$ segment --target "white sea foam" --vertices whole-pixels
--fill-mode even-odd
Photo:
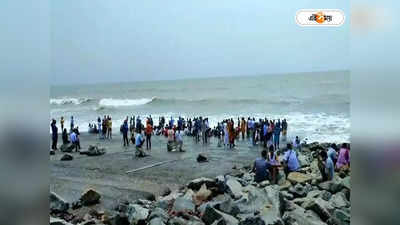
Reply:
[[[76,98],[64,97],[62,98],[54,98],[50,99],[50,104],[57,105],[73,104],[78,105],[84,103],[85,103],[91,100],[92,99],[86,98]]]
[[[108,98],[104,98],[99,101],[99,105],[101,106],[110,107],[131,106],[135,106],[144,105],[149,103],[153,101],[156,98],[152,97],[154,98],[149,98],[131,99],[118,99]]]

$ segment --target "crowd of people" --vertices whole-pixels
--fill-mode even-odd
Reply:
[[[255,181],[260,182],[268,180],[275,184],[277,181],[277,174],[278,168],[283,168],[285,174],[287,177],[289,173],[298,171],[301,167],[298,157],[299,151],[298,153],[299,148],[295,149],[291,143],[287,143],[286,148],[284,152],[283,157],[279,158],[280,151],[275,151],[273,145],[270,146],[269,151],[263,149],[260,157],[255,160],[252,171],[255,173]],[[321,174],[322,181],[328,181],[333,179],[336,171],[337,172],[349,170],[350,166],[350,144],[343,143],[339,149],[336,144],[332,144],[328,149],[321,149],[318,154],[318,168]]]
[[[70,130],[68,133],[67,128],[64,128],[64,119],[65,118],[61,117],[60,122],[62,133],[62,141],[63,145],[71,143],[76,152],[80,149],[81,149],[79,135],[80,135],[79,128],[80,127],[74,126],[74,120],[73,116],[71,116],[70,123]],[[54,150],[58,150],[57,144],[58,142],[58,130],[57,123],[55,119],[52,119],[51,125],[52,141],[52,146],[51,148],[54,152]]]
[[[201,138],[203,144],[209,143],[209,139],[213,137],[217,138],[218,147],[222,147],[222,143],[225,149],[234,149],[236,145],[234,141],[241,140],[248,140],[250,146],[254,146],[258,144],[263,147],[260,158],[255,159],[253,170],[255,173],[255,182],[261,182],[268,179],[275,184],[278,168],[283,168],[286,176],[291,172],[297,171],[301,168],[298,158],[298,153],[301,149],[301,144],[298,136],[291,142],[287,140],[287,134],[288,124],[286,119],[270,120],[266,118],[257,120],[254,118],[237,118],[236,124],[233,118],[225,119],[220,122],[213,128],[210,127],[208,118],[198,117],[184,119],[179,116],[176,122],[172,116],[167,122],[165,117],[159,117],[159,121],[156,127],[150,114],[143,123],[140,116],[126,117],[119,130],[122,134],[123,146],[128,147],[131,142],[135,147],[137,156],[145,156],[146,154],[142,149],[144,142],[146,142],[146,149],[149,153],[152,147],[151,138],[154,135],[167,137],[167,150],[171,152],[174,148],[179,151],[184,152],[183,145],[183,136],[192,136],[194,143],[199,143]],[[318,166],[324,181],[333,179],[335,171],[350,168],[350,145],[345,143],[339,148],[333,143],[328,149],[320,150],[318,160]],[[96,124],[89,124],[89,133],[98,133],[100,139],[112,139],[112,120],[110,116],[105,116],[102,120],[99,116]],[[69,134],[64,125],[64,117],[60,120],[63,144],[73,143],[76,152],[80,147],[79,132],[78,127],[74,127],[74,119],[71,115]],[[52,150],[57,150],[58,130],[55,119],[52,119],[51,125],[52,139]],[[281,139],[286,143],[286,147],[282,150],[280,144]],[[127,137],[130,132],[130,138]]]

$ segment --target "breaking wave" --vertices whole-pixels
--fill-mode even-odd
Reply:
[[[153,98],[149,98],[131,99],[118,99],[108,98],[104,98],[99,101],[99,106],[108,107],[112,107],[131,106],[138,106],[147,104],[151,102],[156,98],[154,96]]]

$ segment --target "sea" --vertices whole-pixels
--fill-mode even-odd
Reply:
[[[62,115],[65,119],[65,124],[69,128],[70,117],[74,116],[75,124],[82,131],[87,131],[89,123],[94,123],[99,116],[110,115],[113,121],[113,128],[118,129],[126,117],[139,116],[144,119],[150,115],[157,126],[159,116],[178,118],[180,116],[185,118],[202,116],[209,118],[210,125],[214,126],[225,118],[233,118],[236,123],[238,117],[247,117],[275,119],[287,118],[289,139],[298,136],[307,142],[350,142],[350,71],[331,71],[329,72],[318,72],[262,75],[258,76],[242,76],[188,79],[157,81],[129,82],[50,86],[50,117],[56,119],[58,123]]]

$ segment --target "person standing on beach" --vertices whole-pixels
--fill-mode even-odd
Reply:
[[[153,132],[153,128],[149,120],[148,119],[145,131],[146,139],[146,150],[151,150],[151,137]]]
[[[285,118],[284,118],[282,122],[282,141],[285,141],[286,143],[287,137],[287,122]]]
[[[52,119],[51,127],[52,133],[52,150],[57,150],[57,146],[58,134],[58,129],[56,125],[56,120],[54,119]]]
[[[71,116],[70,127],[70,131],[72,131],[74,127],[74,120],[73,116]]]
[[[280,128],[278,121],[275,125],[274,130],[274,145],[275,149],[279,149],[279,146],[280,142],[279,144],[280,139],[281,127]]]
[[[247,136],[247,139],[249,139],[250,135],[251,130],[250,132],[251,128],[250,130],[251,122],[250,117],[248,117],[247,122],[247,128],[246,132]]]
[[[129,129],[127,120],[125,120],[121,128],[121,131],[123,135],[123,141],[124,147],[127,146],[129,146],[128,133],[128,131]]]
[[[262,132],[263,136],[262,140],[263,138],[264,148],[268,147],[267,146],[267,138],[268,126],[266,122],[264,120],[262,128],[263,129]]]
[[[102,126],[101,119],[99,116],[97,120],[98,127],[99,139],[101,139],[102,131]]]
[[[109,139],[112,139],[112,120],[110,116],[108,119],[108,121],[107,125],[108,131],[107,135]]]
[[[183,148],[182,150],[183,142],[183,136],[182,131],[178,129],[177,133],[176,134],[177,147],[180,152],[184,152]]]
[[[243,140],[245,139],[246,126],[246,122],[243,116],[240,124],[241,126],[242,141]]]
[[[60,125],[61,123],[61,129],[63,132],[64,128],[64,118],[65,117],[61,116]]]
[[[74,146],[75,150],[75,152],[79,151],[77,150],[80,149],[80,143],[78,135],[76,130],[75,129],[71,131],[70,138],[71,142]]]
[[[136,132],[139,133],[143,133],[141,132],[142,130],[142,126],[140,116],[138,116],[136,120]]]

